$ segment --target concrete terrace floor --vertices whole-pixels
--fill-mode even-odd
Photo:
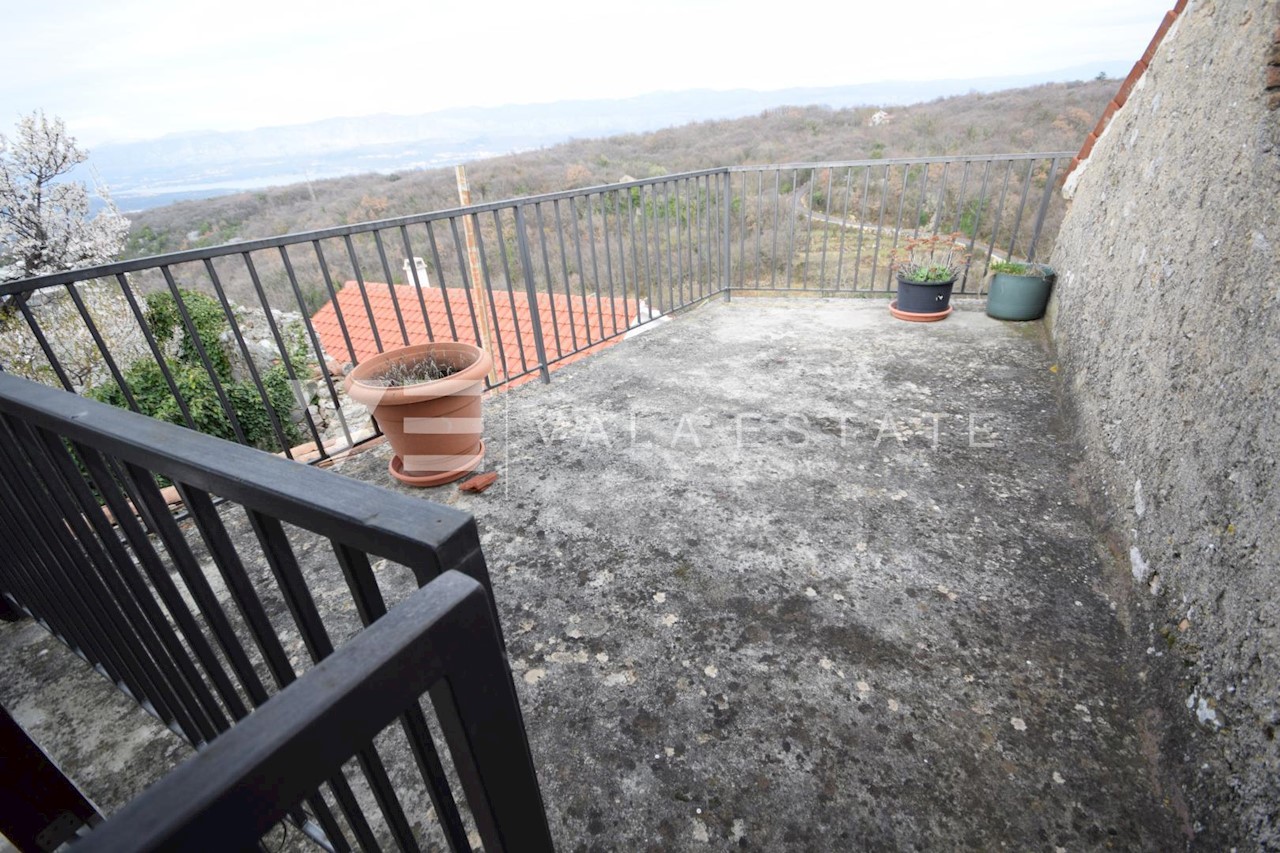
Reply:
[[[1155,784],[1137,687],[1145,673],[1131,668],[1120,597],[1130,582],[1107,555],[1070,485],[1081,454],[1060,414],[1056,376],[1038,324],[1000,324],[969,305],[942,323],[918,325],[890,319],[884,301],[737,299],[705,305],[554,374],[551,385],[529,384],[486,401],[487,466],[501,478],[484,494],[407,489],[388,478],[386,445],[341,461],[338,472],[473,512],[480,527],[554,837],[560,850],[1170,849],[1186,845]],[[62,740],[59,760],[111,811],[184,754],[184,747],[100,679],[82,689],[57,642],[29,622],[0,627],[0,698],[34,734]],[[62,717],[73,706],[94,708],[95,727],[86,734]],[[326,600],[346,600],[337,571]],[[131,732],[125,718],[143,720],[151,734]]]
[[[707,305],[554,375],[550,386],[524,386],[486,402],[487,464],[501,479],[482,495],[394,487],[473,512],[480,526],[554,836],[563,850],[782,849],[1168,849],[1185,844],[1149,777],[1132,670],[1125,665],[1127,638],[1110,591],[1126,581],[1105,552],[1069,484],[1081,454],[1060,417],[1057,381],[1039,324],[1001,324],[972,306],[937,324],[909,324],[890,318],[883,301],[738,299]],[[348,460],[341,473],[387,483],[388,447]]]

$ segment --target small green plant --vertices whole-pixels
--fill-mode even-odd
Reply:
[[[967,267],[970,256],[963,243],[963,235],[958,232],[951,234],[939,234],[909,239],[892,253],[892,264],[900,280],[917,283],[929,283],[946,282],[957,278]]]
[[[1033,263],[1025,263],[1005,261],[991,263],[990,269],[992,273],[1041,278],[1046,278],[1052,275],[1052,269],[1045,265]]]

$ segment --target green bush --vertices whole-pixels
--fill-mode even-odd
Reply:
[[[181,290],[181,299],[211,366],[212,374],[204,367],[197,348],[170,292],[159,292],[148,295],[145,320],[162,347],[181,329],[175,356],[165,358],[165,364],[197,430],[226,440],[237,440],[231,420],[224,411],[213,379],[221,385],[248,444],[268,451],[282,451],[272,425],[270,415],[252,379],[234,380],[227,345],[220,338],[230,328],[218,301],[198,292]],[[126,367],[123,376],[142,414],[177,425],[188,424],[159,364],[151,359],[141,359]],[[296,402],[283,360],[259,374],[267,399],[279,418],[283,435],[291,447],[301,441],[300,431],[288,418]],[[113,382],[91,389],[87,396],[123,408],[129,406],[123,391]]]
[[[1050,267],[1041,264],[1004,261],[999,261],[991,264],[990,269],[992,273],[1020,276],[1027,276],[1041,278],[1046,278],[1054,274]]]
[[[179,290],[187,314],[219,378],[230,379],[230,360],[219,342],[219,335],[229,327],[224,313],[216,300],[202,293],[188,290]],[[178,352],[178,360],[200,365],[199,353],[171,293],[163,290],[146,295],[145,321],[159,342],[172,340],[175,329],[182,328]]]

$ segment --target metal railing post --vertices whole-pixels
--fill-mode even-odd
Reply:
[[[1051,161],[1051,167],[1046,181],[1043,195],[1038,210],[1028,251],[1028,262],[1035,262],[1036,248],[1055,187],[1055,181],[1058,168],[1058,158],[1054,157]]]
[[[732,190],[731,173],[727,168],[723,174],[724,190],[721,200],[722,212],[722,252],[723,256],[721,273],[722,285],[726,301],[730,301],[732,281],[731,270],[731,224]]]
[[[537,300],[531,257],[528,244],[526,221],[523,204],[516,204],[515,209],[516,233],[518,250],[525,283],[533,335],[540,372],[544,384],[550,384],[550,375]]]

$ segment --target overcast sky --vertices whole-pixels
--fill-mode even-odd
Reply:
[[[231,130],[378,113],[416,114],[449,107],[627,96],[662,90],[831,86],[891,80],[957,79],[1037,72],[1110,61],[1136,61],[1173,0],[1076,0],[1071,3],[1009,0],[806,3],[654,0],[619,4],[603,0],[467,0],[460,2],[377,0],[227,0],[198,4],[169,0],[0,0],[0,133],[9,133],[18,117],[37,108],[64,117],[72,134],[86,145],[206,129]]]

